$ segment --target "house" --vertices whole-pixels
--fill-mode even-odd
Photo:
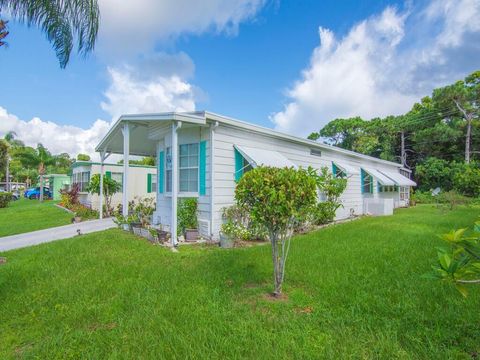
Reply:
[[[311,166],[315,168],[328,167],[336,176],[347,178],[347,187],[342,197],[343,206],[336,214],[337,219],[346,218],[354,214],[391,214],[394,207],[407,206],[409,199],[410,187],[417,185],[409,179],[410,171],[398,164],[282,133],[266,128],[205,111],[200,112],[124,115],[118,119],[96,148],[103,162],[110,154],[122,154],[126,164],[130,155],[155,156],[157,165],[156,209],[153,222],[164,225],[173,234],[177,234],[177,198],[182,197],[198,197],[198,217],[200,235],[214,239],[218,238],[222,219],[222,208],[233,204],[235,185],[245,171],[260,165],[281,167],[288,166],[306,167]],[[128,181],[128,168],[124,166],[124,184]],[[129,195],[123,192],[123,204]],[[172,242],[176,244],[176,236],[172,236]]]
[[[49,187],[50,191],[52,195],[52,199],[57,201],[61,199],[60,191],[63,189],[68,189],[70,182],[70,176],[66,174],[48,174],[44,176],[44,186]]]
[[[157,184],[156,180],[157,176],[155,166],[139,165],[130,164],[128,174],[129,177],[127,191],[128,194],[127,201],[131,201],[136,197],[150,197],[155,198],[156,194]],[[79,201],[83,204],[95,210],[100,210],[100,197],[96,194],[90,194],[86,190],[92,176],[96,174],[100,174],[102,165],[100,162],[82,161],[77,161],[72,166],[71,184],[78,184],[80,192],[79,195]],[[117,181],[121,186],[121,190],[113,196],[111,205],[114,207],[122,203],[124,188],[124,168],[123,164],[109,164],[103,163],[103,175]]]

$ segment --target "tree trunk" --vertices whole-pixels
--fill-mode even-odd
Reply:
[[[42,202],[43,202],[43,174],[40,174],[40,188],[39,201]]]
[[[406,163],[407,157],[405,149],[405,134],[403,130],[401,132],[401,163],[403,167],[406,167]]]
[[[471,138],[471,126],[472,120],[470,114],[467,117],[467,130],[466,134],[465,151],[465,161],[468,165],[470,162],[470,156],[471,150],[470,152]]]
[[[281,257],[279,253],[279,249],[278,234],[274,233],[270,233],[270,239],[272,247],[272,256],[274,272],[274,296],[277,297],[281,295],[282,289],[282,274]]]

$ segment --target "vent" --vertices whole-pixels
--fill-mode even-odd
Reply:
[[[318,156],[322,156],[322,154],[321,150],[315,149],[310,149],[310,155]]]
[[[199,234],[204,237],[210,237],[211,234],[210,229],[210,221],[206,220],[201,220],[201,218],[198,222],[199,228]]]

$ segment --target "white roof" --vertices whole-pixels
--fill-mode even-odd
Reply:
[[[241,154],[253,167],[262,166],[267,166],[280,168],[287,167],[297,167],[294,163],[289,160],[284,156],[278,152],[269,150],[248,147],[236,145],[234,146]]]
[[[380,172],[393,180],[397,185],[402,186],[416,186],[417,184],[412,180],[397,172],[380,170]]]
[[[332,163],[347,173],[347,175],[354,174],[358,174],[360,173],[359,168],[356,168],[352,166],[344,164],[344,163],[336,161],[332,161]]]
[[[391,179],[383,174],[377,170],[372,168],[367,168],[363,167],[364,171],[365,171],[372,176],[377,179],[378,182],[382,185],[390,186],[392,185],[396,185],[396,183]]]

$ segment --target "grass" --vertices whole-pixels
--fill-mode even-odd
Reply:
[[[435,236],[452,228],[469,226],[478,216],[479,208],[460,208],[450,212],[442,212],[431,206],[419,206],[415,208],[398,210],[393,217],[366,218],[294,238],[288,262],[285,289],[287,300],[271,301],[266,295],[272,288],[272,266],[269,246],[225,250],[204,246],[183,247],[175,254],[116,229],[0,254],[8,258],[7,264],[0,266],[0,358],[184,358],[267,358],[330,358],[427,359],[471,358],[480,351],[480,289],[472,288],[468,299],[464,299],[449,285],[421,278],[435,260],[436,248],[442,242]]]
[[[50,201],[45,201],[41,203],[37,200],[20,199],[20,200],[11,202],[7,208],[0,208],[0,237],[44,229],[57,226],[65,225],[70,223],[72,216],[71,214],[54,206],[54,202]]]

